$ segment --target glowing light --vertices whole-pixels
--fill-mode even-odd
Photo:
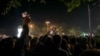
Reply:
[[[51,21],[45,21],[45,23],[47,27],[46,28],[47,33],[49,29],[50,24],[49,26],[50,22]]]
[[[55,33],[54,32],[52,29],[50,32],[51,35]]]
[[[88,34],[83,32],[81,35],[81,36],[86,37],[84,36],[88,36]]]
[[[19,26],[18,31],[17,37],[20,38],[21,34],[21,33],[23,30],[21,26]]]
[[[34,27],[33,24],[29,24],[29,28],[33,28]]]
[[[2,37],[4,39],[10,37],[5,34],[3,34]]]
[[[49,21],[44,22],[48,25],[49,23],[50,25],[50,21]]]
[[[62,35],[65,35],[64,31],[63,33],[62,31]]]

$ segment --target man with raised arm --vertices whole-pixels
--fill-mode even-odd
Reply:
[[[20,49],[17,51],[19,51],[17,56],[25,56],[25,51],[28,45],[29,39],[29,34],[28,36],[29,32],[29,28],[28,25],[31,21],[31,20],[29,15],[26,11],[22,13],[23,26],[23,30],[21,34],[21,36],[18,42],[18,46],[17,44],[18,47],[16,48]]]

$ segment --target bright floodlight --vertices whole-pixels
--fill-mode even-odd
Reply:
[[[20,38],[22,30],[23,30],[21,26],[19,27],[18,28],[18,32],[17,37]]]

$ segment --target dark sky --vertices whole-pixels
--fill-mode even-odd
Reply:
[[[46,4],[42,4],[37,1],[36,2],[32,4],[26,3],[28,2],[23,2],[24,5],[21,7],[16,8],[16,9],[14,8],[9,11],[8,14],[4,15],[6,16],[0,15],[0,31],[11,32],[12,36],[13,35],[17,32],[17,28],[19,24],[20,26],[22,22],[21,17],[21,13],[25,11],[29,11],[27,12],[31,15],[33,22],[34,22],[38,24],[42,24],[47,20],[51,21],[52,23],[59,24],[63,26],[64,25],[72,25],[80,27],[83,31],[88,32],[88,10],[87,5],[82,5],[79,7],[74,9],[72,12],[68,13],[67,10],[66,6],[64,6],[64,4],[58,2],[52,1],[47,1]],[[100,22],[100,6],[93,6],[95,7],[91,8],[91,18],[92,32],[99,24],[100,26],[99,20]],[[0,5],[1,9],[0,7],[0,12],[2,12],[6,6],[6,2],[7,4],[6,0],[0,0]]]

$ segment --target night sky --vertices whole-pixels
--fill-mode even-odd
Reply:
[[[27,11],[28,11],[28,12],[32,18],[33,22],[35,22],[37,24],[44,24],[45,21],[48,20],[52,23],[59,24],[63,26],[66,25],[64,26],[68,25],[72,25],[80,27],[84,32],[88,32],[88,8],[86,4],[83,4],[79,7],[74,9],[72,12],[68,13],[67,10],[66,6],[64,4],[57,2],[54,1],[50,2],[52,1],[47,1],[46,4],[39,3],[37,0],[34,4],[34,1],[33,4],[30,4],[26,2],[23,2],[24,5],[21,7],[16,8],[16,9],[14,8],[9,11],[8,14],[4,15],[6,16],[0,15],[0,31],[6,33],[10,32],[11,35],[15,35],[17,31],[17,27],[22,24],[21,15],[22,12]],[[95,7],[91,8],[91,18],[92,32],[99,24],[100,26],[100,6],[93,6]],[[6,6],[6,2],[7,4],[6,0],[0,0],[0,5],[1,9],[0,7],[0,12],[2,12]]]

